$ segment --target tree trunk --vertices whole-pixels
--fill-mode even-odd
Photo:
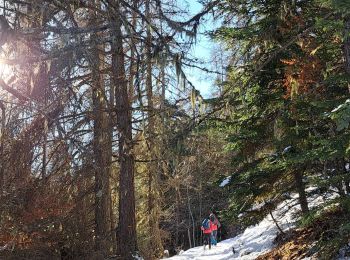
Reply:
[[[294,173],[294,178],[297,191],[299,195],[299,201],[303,215],[309,212],[307,198],[305,190],[305,186],[302,179],[303,178],[303,174],[300,170],[296,170]]]
[[[179,244],[179,233],[180,211],[180,198],[178,189],[176,186],[175,190],[176,194],[176,223],[175,240],[175,246],[176,248]]]
[[[117,239],[118,243],[118,253],[122,259],[132,259],[137,249],[136,236],[135,196],[134,187],[134,158],[132,148],[132,126],[131,105],[129,99],[125,71],[124,56],[121,27],[122,23],[119,14],[111,13],[112,22],[115,24],[112,37],[112,44],[111,48],[112,54],[112,81],[115,89],[117,124],[117,129],[119,136],[118,144],[119,146],[119,162],[120,166],[119,187],[119,218]],[[116,0],[116,9],[120,10],[120,3]]]
[[[336,167],[337,173],[341,176],[341,180],[340,180],[338,185],[340,190],[340,195],[345,197],[346,193],[347,193],[346,186],[346,181],[345,176],[344,176],[346,172],[345,165],[345,160],[342,158],[336,160]]]
[[[5,123],[6,118],[6,114],[5,105],[0,100],[1,119],[0,138],[0,154],[1,158],[4,158],[4,154],[3,153],[4,149],[3,144],[4,146],[4,138],[6,122]],[[4,172],[5,174],[4,167],[5,169],[4,160],[0,160],[0,190],[1,194],[3,191],[4,177],[5,179]]]
[[[203,205],[202,197],[203,199],[202,189],[203,191],[202,186],[202,181],[200,178],[199,182],[200,180],[199,189],[199,219],[201,224],[202,220],[202,213],[203,209],[201,208],[203,208],[202,203]],[[200,230],[200,234],[198,244],[200,244],[203,239],[203,234]]]
[[[187,230],[188,239],[189,243],[189,247],[192,248],[192,243],[191,236],[190,227],[188,227]]]
[[[345,20],[345,26],[344,35],[345,33],[344,42],[344,47],[345,65],[345,69],[348,75],[349,74],[350,76],[350,16],[346,16],[348,17]]]
[[[160,217],[159,208],[159,173],[158,164],[156,160],[156,147],[157,145],[155,139],[155,118],[153,98],[152,69],[152,37],[149,23],[146,24],[147,29],[146,48],[146,88],[148,108],[148,122],[147,135],[150,160],[148,167],[148,205],[149,227],[149,233],[150,237],[149,244],[149,251],[151,252],[150,259],[159,259],[163,253],[163,249],[159,225],[159,215]],[[145,8],[146,15],[150,23],[151,20],[149,1],[146,1]]]
[[[113,163],[112,165],[113,155],[112,149],[113,143],[112,144],[113,136],[113,127],[115,123],[115,117],[113,113],[114,109],[115,99],[115,92],[114,87],[111,83],[110,85],[109,92],[110,97],[109,104],[109,140],[110,142],[109,151],[110,164],[111,162],[109,173],[109,210],[110,218],[109,216],[110,226],[110,230],[112,247],[113,252],[115,253],[117,249],[116,232],[115,233],[116,225],[116,220],[114,212],[114,199],[113,201],[114,196],[117,197],[114,193],[112,195],[112,190],[117,188],[118,185],[116,183],[112,183],[111,180],[115,174],[113,170]]]
[[[269,213],[273,221],[280,232],[281,234],[285,235],[285,232],[282,230],[277,221],[274,217],[272,212],[270,209]]]
[[[192,233],[193,243],[193,247],[197,246],[196,245],[195,236],[195,224],[193,215],[191,207],[189,191],[189,187],[187,185],[187,199],[189,214],[190,219],[189,219],[192,225]],[[189,236],[190,246],[192,249],[191,237],[192,236]]]
[[[349,176],[348,178],[349,174],[347,171],[346,166],[347,163],[344,157],[343,159],[342,157],[341,162],[342,170],[344,173],[346,177],[344,179],[345,192],[348,196],[350,193],[350,187]]]
[[[104,61],[104,57],[101,52],[104,52],[104,46],[96,45],[94,47],[92,58],[92,80],[93,84],[92,88],[94,123],[94,132],[93,147],[94,151],[95,173],[95,222],[96,228],[95,232],[96,236],[96,250],[101,251],[106,254],[108,249],[109,233],[109,182],[111,159],[110,155],[111,143],[110,127],[109,123],[110,119],[107,109],[107,103],[105,99],[106,96],[104,82],[100,70]]]
[[[45,115],[45,118],[43,124],[44,124],[43,129],[44,129],[43,136],[43,142],[42,146],[43,151],[42,158],[42,169],[41,173],[43,180],[46,176],[46,172],[47,158],[47,144],[48,126],[48,120]]]
[[[132,35],[131,34],[130,41],[130,49],[129,70],[129,86],[128,84],[129,99],[131,102],[134,98],[135,94],[134,80],[135,76],[137,73],[137,65],[138,61],[137,52],[135,51],[136,47],[137,38]],[[137,15],[135,11],[132,11],[132,21],[131,23],[133,28],[137,28]],[[138,0],[133,0],[133,8],[137,10],[137,4]],[[137,60],[137,62],[134,61]]]

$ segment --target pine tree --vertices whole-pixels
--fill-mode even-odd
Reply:
[[[335,138],[332,122],[325,116],[339,100],[343,98],[346,90],[346,84],[341,79],[342,70],[330,70],[342,56],[341,48],[337,47],[324,32],[330,28],[334,29],[332,8],[321,8],[320,3],[311,1],[306,2],[284,1],[261,3],[257,1],[235,5],[223,2],[222,6],[228,17],[235,16],[232,27],[224,26],[213,35],[232,45],[232,39],[239,41],[231,47],[241,49],[237,57],[233,57],[232,65],[225,84],[226,100],[232,110],[230,118],[222,125],[228,132],[229,148],[237,154],[234,159],[235,169],[231,183],[234,188],[233,195],[234,201],[228,214],[236,216],[243,211],[252,216],[252,221],[256,221],[256,211],[250,211],[252,203],[261,202],[278,203],[286,192],[297,191],[299,195],[299,202],[304,213],[308,212],[305,185],[318,178],[320,170],[327,165],[339,165],[335,162],[343,160],[342,166],[336,166],[335,174],[326,173],[333,181],[328,182],[328,189],[332,185],[337,185],[339,194],[345,194],[342,185],[343,181],[344,163],[343,159],[345,148],[340,138]],[[250,199],[243,201],[239,200],[243,196]],[[242,68],[237,71],[234,62]],[[261,211],[265,214],[268,209],[263,207]],[[320,179],[326,178],[322,173]],[[315,9],[318,15],[315,19]],[[335,78],[339,84],[334,84]]]

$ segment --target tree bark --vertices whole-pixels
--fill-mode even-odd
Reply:
[[[4,150],[4,146],[3,148],[4,142],[4,138],[6,122],[5,123],[6,117],[6,111],[5,106],[2,101],[0,101],[1,119],[0,138],[0,154],[1,158],[4,158],[3,152]],[[0,163],[0,191],[2,194],[5,175],[4,177],[5,170],[4,172],[5,165],[4,164],[4,160],[1,160]]]
[[[175,187],[176,197],[176,223],[175,240],[175,247],[179,245],[179,232],[180,216],[180,197],[179,192],[177,187]]]
[[[196,245],[195,234],[195,224],[193,215],[191,207],[189,191],[189,187],[187,185],[186,189],[187,193],[187,198],[188,208],[190,219],[189,219],[192,225],[192,233],[193,243],[193,247],[197,246]],[[192,236],[189,236],[190,246],[192,249],[191,237]]]
[[[301,207],[302,213],[305,214],[309,212],[307,198],[305,190],[305,186],[302,179],[303,178],[303,174],[300,170],[296,170],[294,173],[294,178],[297,191],[299,195],[299,203]]]
[[[94,48],[91,62],[93,63],[92,74],[93,84],[92,88],[93,96],[94,126],[94,135],[93,144],[95,168],[95,205],[96,245],[96,250],[104,252],[105,255],[108,249],[109,231],[109,182],[111,159],[111,155],[109,151],[111,150],[110,129],[109,124],[110,118],[107,109],[107,103],[105,99],[106,96],[103,78],[100,71],[104,58],[102,54],[104,46],[99,45],[95,45]]]
[[[45,117],[43,124],[44,124],[43,129],[44,127],[43,136],[43,142],[42,146],[43,151],[42,158],[42,169],[41,173],[43,180],[46,176],[46,172],[47,158],[47,144],[48,126],[48,119]]]
[[[346,16],[348,17],[345,19],[344,42],[344,47],[345,65],[345,69],[348,75],[349,74],[350,76],[350,16]]]
[[[153,98],[152,69],[152,37],[149,23],[146,25],[147,29],[146,48],[146,89],[148,108],[148,126],[147,130],[148,134],[148,145],[150,157],[150,161],[148,167],[148,205],[149,227],[150,241],[149,239],[150,259],[159,259],[163,253],[163,249],[159,227],[159,178],[159,173],[158,164],[155,160],[157,156],[155,150],[157,145],[155,139],[155,118]],[[149,0],[145,4],[145,12],[149,22],[151,21],[150,8]]]
[[[130,47],[131,45],[130,52],[129,76],[129,84],[128,89],[130,102],[134,99],[135,94],[134,79],[137,72],[137,62],[134,61],[138,59],[136,51],[135,52],[137,38],[133,35],[131,35],[130,40]],[[137,15],[135,11],[132,11],[132,24],[133,28],[137,28]],[[137,1],[139,0],[133,0],[133,8],[137,10]]]
[[[345,197],[345,191],[343,188],[343,176],[345,168],[344,168],[340,159],[336,159],[333,161],[334,175],[336,176],[340,176],[340,177],[336,183],[334,185],[338,190],[339,194],[341,197]]]
[[[120,17],[120,12],[111,13],[112,22],[115,24],[112,37],[113,38],[111,47],[112,55],[112,81],[115,89],[117,124],[117,129],[119,136],[118,144],[119,146],[119,162],[120,166],[119,187],[119,218],[117,239],[118,243],[118,248],[117,252],[122,259],[132,259],[137,250],[136,233],[135,199],[134,184],[134,162],[132,138],[132,125],[131,106],[129,98],[125,73],[124,55],[121,29],[122,23]],[[116,0],[116,10],[120,9],[120,3]]]

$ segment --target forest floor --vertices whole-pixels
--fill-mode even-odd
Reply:
[[[313,230],[309,229],[296,229],[298,230],[293,230],[287,234],[287,239],[280,236],[275,237],[277,242],[281,238],[281,241],[276,243],[278,244],[269,252],[259,256],[256,260],[274,259],[279,260],[302,259],[307,259],[308,256],[315,241],[313,239]]]
[[[342,238],[343,234],[338,233],[344,231],[341,224],[344,223],[344,218],[348,218],[348,213],[344,211],[341,207],[335,207],[329,209],[311,222],[304,228],[293,229],[283,234],[279,234],[274,241],[275,247],[270,251],[258,257],[257,260],[261,260],[270,259],[279,260],[302,259],[306,260],[321,259],[319,258],[325,259],[350,260],[350,245],[345,245],[346,243]],[[324,252],[318,257],[316,256],[321,246],[323,240],[323,245],[327,244],[327,249],[323,248]],[[342,248],[338,252],[338,247],[340,244]],[[330,257],[335,254],[336,256]]]

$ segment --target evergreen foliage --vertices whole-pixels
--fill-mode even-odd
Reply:
[[[241,1],[236,4],[230,1],[222,1],[221,10],[224,15],[224,22],[222,27],[212,33],[213,38],[223,43],[230,50],[239,50],[232,56],[226,81],[223,85],[229,112],[228,120],[221,121],[220,128],[225,131],[227,144],[226,149],[233,152],[232,165],[232,175],[230,183],[231,196],[229,208],[225,212],[226,218],[247,225],[256,223],[277,204],[292,192],[299,192],[299,202],[305,215],[310,215],[307,203],[308,186],[316,187],[319,193],[335,191],[343,198],[350,191],[348,167],[349,123],[349,103],[347,99],[349,92],[349,75],[346,70],[347,61],[344,52],[346,37],[345,30],[349,7],[348,1],[255,1]]]

